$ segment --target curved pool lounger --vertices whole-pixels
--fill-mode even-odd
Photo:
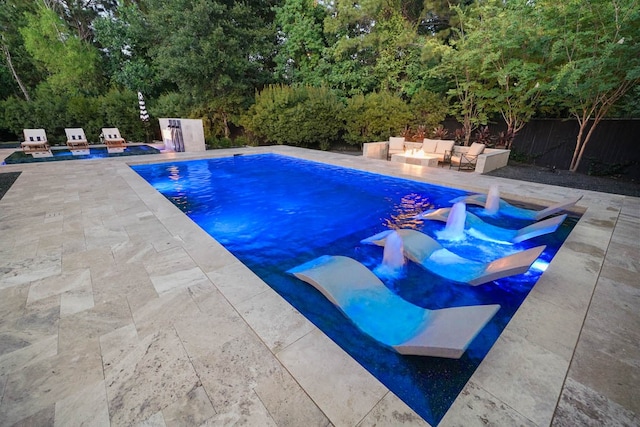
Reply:
[[[403,240],[405,256],[433,273],[452,281],[469,284],[475,286],[505,277],[525,273],[544,250],[546,246],[540,246],[522,251],[487,263],[468,259],[459,256],[441,246],[436,240],[416,230],[408,229],[396,230]],[[393,230],[388,230],[361,241],[363,243],[384,246],[386,236]]]
[[[540,220],[566,209],[576,204],[581,198],[582,198],[582,194],[581,196],[564,200],[539,211],[522,208],[514,206],[502,199],[499,200],[499,212],[511,217],[523,219]],[[483,194],[475,194],[473,195],[459,197],[450,201],[451,203],[462,202],[485,207],[487,199],[487,195]]]
[[[401,354],[450,358],[458,359],[462,356],[471,342],[491,319],[499,309],[499,305],[481,305],[430,310],[412,304],[393,293],[365,266],[350,257],[325,255],[290,270],[287,272],[315,287],[364,333]]]
[[[500,242],[513,243],[518,243],[542,235],[555,232],[559,226],[563,223],[567,216],[566,214],[546,219],[535,223],[518,230],[501,228],[485,222],[482,219],[470,212],[466,212],[465,229],[469,230],[473,229],[479,233],[474,235],[482,239]],[[441,208],[417,215],[416,219],[435,220],[446,223],[452,208]]]

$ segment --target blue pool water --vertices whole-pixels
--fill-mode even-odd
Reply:
[[[34,157],[21,151],[14,152],[5,159],[4,163],[9,164],[27,163],[44,162],[66,160],[93,159],[111,157],[117,157],[160,153],[159,149],[146,145],[131,145],[126,147],[122,153],[108,153],[106,147],[91,147],[89,155],[73,155],[69,149],[60,149],[52,148],[53,157]]]
[[[289,269],[323,255],[344,255],[354,258],[373,270],[382,262],[382,248],[360,244],[361,240],[391,227],[416,228],[434,238],[445,226],[441,222],[416,220],[412,217],[426,209],[452,206],[449,200],[468,193],[458,190],[271,154],[133,166],[133,169],[238,258],[427,421],[433,425],[438,423],[489,350],[576,223],[578,218],[570,216],[556,232],[514,245],[491,243],[469,236],[462,242],[439,242],[458,255],[481,261],[488,261],[534,246],[547,245],[547,249],[529,272],[476,287],[449,282],[409,262],[402,277],[383,279],[385,285],[402,298],[418,306],[431,309],[482,304],[501,304],[501,309],[474,340],[460,360],[398,355],[358,330],[333,305],[311,286],[285,273]],[[518,229],[531,222],[498,217],[489,221],[501,227]],[[468,206],[470,212],[480,213],[479,208]]]

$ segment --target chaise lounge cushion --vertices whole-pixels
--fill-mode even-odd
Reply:
[[[438,155],[439,161],[442,162],[445,160],[445,155],[448,151],[449,155],[452,153],[455,141],[451,140],[436,140],[427,138],[423,138],[422,151],[427,154],[431,154]]]
[[[444,155],[447,151],[450,153],[452,152],[455,142],[454,140],[439,140],[437,146],[435,153],[444,156]]]
[[[467,153],[466,152],[467,156],[476,156],[482,154],[485,148],[485,145],[480,143],[472,143]]]
[[[21,147],[24,152],[35,157],[51,157],[52,153],[47,140],[45,129],[23,129],[24,137],[24,142],[21,143]]]
[[[389,138],[388,147],[388,155],[389,159],[393,154],[399,154],[404,153],[405,149],[405,138],[403,137],[391,137]]]
[[[404,150],[404,143],[405,141],[404,137],[390,137],[389,140],[389,149],[392,150]]]

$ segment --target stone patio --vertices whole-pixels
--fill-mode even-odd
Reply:
[[[640,199],[370,159],[282,146],[275,146],[109,159],[1,166],[0,172],[23,171],[0,203],[0,425],[178,426],[183,425],[336,426],[427,425],[423,420],[249,270],[128,167],[132,163],[270,152],[481,192],[498,183],[503,197],[546,205],[574,195],[585,195],[577,206],[586,211],[570,236],[442,421],[441,426],[525,425],[529,426],[638,425],[640,409]]]

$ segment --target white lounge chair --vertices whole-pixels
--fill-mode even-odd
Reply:
[[[53,155],[50,149],[47,138],[46,133],[44,129],[23,129],[24,138],[24,142],[21,143],[21,147],[24,153],[32,155],[34,157],[52,157]]]
[[[315,287],[364,333],[401,354],[440,357],[457,359],[461,357],[471,342],[491,319],[499,309],[500,305],[481,305],[430,310],[412,304],[393,293],[368,268],[352,258],[341,256],[330,256],[326,255],[287,271],[291,274]]]
[[[453,166],[457,166],[458,170],[475,170],[477,162],[478,156],[484,152],[485,145],[480,143],[472,143],[467,152],[463,153],[453,153],[450,160],[450,168]]]
[[[539,211],[517,207],[512,205],[500,198],[498,212],[511,217],[515,218],[535,220],[538,221],[568,208],[576,204],[582,197],[582,194],[579,197],[569,198]],[[475,194],[468,196],[462,196],[450,201],[451,203],[462,202],[485,207],[487,200],[487,194]]]
[[[486,263],[461,257],[446,249],[435,240],[427,235],[416,230],[408,229],[397,230],[403,241],[404,251],[407,258],[415,262],[427,270],[449,280],[474,286],[480,285],[491,281],[510,276],[525,273],[544,250],[547,246],[540,246],[532,248]],[[394,230],[388,230],[361,241],[363,243],[384,246],[386,236]]]
[[[65,132],[67,139],[67,145],[69,149],[73,155],[90,155],[89,145],[84,131],[82,128],[65,128]]]
[[[119,128],[103,128],[102,131],[103,139],[109,153],[122,153],[126,147],[126,142],[124,138],[122,138],[118,129]]]
[[[535,223],[518,230],[508,229],[502,228],[485,222],[479,217],[470,212],[466,212],[465,226],[465,230],[469,230],[473,235],[482,239],[500,242],[511,243],[518,243],[542,235],[555,232],[559,226],[563,223],[567,216],[566,214],[550,218]],[[416,216],[417,219],[434,220],[445,222],[448,220],[451,208],[441,208],[422,213]]]

